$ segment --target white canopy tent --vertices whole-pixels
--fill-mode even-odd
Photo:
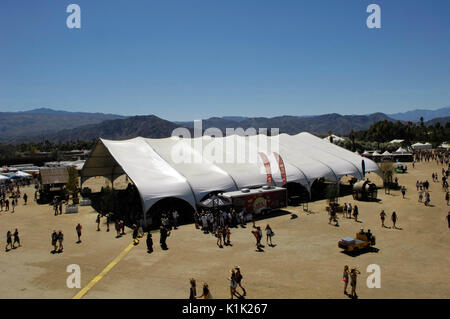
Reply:
[[[266,155],[270,171],[275,185],[283,186],[283,179],[274,151],[283,159],[287,182],[301,184],[310,192],[312,183],[320,177],[336,182],[345,175],[351,175],[363,180],[362,161],[364,161],[365,172],[380,172],[377,164],[369,159],[364,159],[354,153],[308,133],[301,133],[296,135],[279,134],[275,136],[257,135],[248,137],[236,135],[221,137],[205,136],[191,139],[175,137],[160,139],[137,138],[121,141],[115,141],[100,139],[92,151],[81,172],[82,182],[91,177],[104,176],[112,181],[126,173],[136,186],[141,197],[143,210],[147,212],[158,201],[165,198],[176,198],[184,200],[194,208],[204,197],[212,192],[237,190],[246,187],[255,187],[265,185],[267,181],[266,168],[259,153]]]
[[[392,154],[386,150],[386,151],[381,154],[383,156],[391,156]]]
[[[322,138],[325,140],[329,142],[330,142],[330,137],[332,138],[333,143],[340,142],[340,141],[344,141],[346,139],[341,137],[340,137],[336,135],[332,134],[331,136],[326,136],[328,137]]]
[[[5,181],[9,179],[8,177],[0,174],[0,182],[1,182]]]
[[[28,178],[32,177],[32,175],[21,171],[16,171],[18,172],[14,173],[13,177],[20,178]]]

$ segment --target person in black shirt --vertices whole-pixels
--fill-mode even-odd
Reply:
[[[166,242],[167,236],[168,238],[168,233],[167,229],[163,226],[161,226],[160,229],[160,243],[161,247],[163,250],[167,250],[168,248]]]
[[[19,235],[18,229],[16,228],[14,234],[13,233],[14,238],[13,245],[12,247],[15,248],[15,244],[18,243],[20,248],[21,246]]]
[[[152,234],[149,232],[148,232],[146,241],[147,247],[147,251],[148,253],[152,253],[153,251],[153,245]]]

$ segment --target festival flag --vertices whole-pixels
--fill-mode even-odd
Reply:
[[[285,185],[287,184],[287,180],[285,167],[284,162],[280,155],[276,152],[273,152],[274,155],[278,163],[282,179],[283,183],[283,185]]]
[[[272,184],[273,182],[273,180],[271,172],[271,168],[270,163],[265,153],[261,152],[259,152],[259,154],[262,160],[266,170],[267,178],[267,184]]]

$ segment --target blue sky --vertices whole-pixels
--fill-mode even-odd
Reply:
[[[0,111],[19,111],[39,107],[48,107],[61,110],[114,113],[128,115],[154,114],[168,120],[188,120],[229,115],[257,116],[306,115],[336,112],[342,114],[393,113],[417,108],[434,109],[450,105],[450,1],[382,0],[279,1],[257,0],[131,0],[41,0],[37,1],[1,0],[0,5]],[[66,8],[71,2],[80,5],[82,12],[82,29],[72,31],[66,27]],[[371,2],[381,6],[382,28],[377,30],[366,28],[366,8]]]

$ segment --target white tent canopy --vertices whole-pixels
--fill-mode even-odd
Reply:
[[[8,180],[9,178],[6,176],[0,174],[0,181]]]
[[[392,154],[387,151],[384,152],[380,155],[387,156],[391,156]]]
[[[391,144],[397,144],[395,143],[399,144],[405,141],[402,139],[395,139],[389,142]]]
[[[330,142],[330,137],[331,137],[333,142],[345,141],[344,140],[346,139],[341,137],[340,137],[336,135],[332,134],[331,136],[328,136],[322,139],[329,141],[327,142]]]
[[[376,151],[372,153],[372,156],[378,156],[382,155],[378,152]]]
[[[27,178],[32,177],[32,175],[21,171],[16,171],[18,172],[14,173],[14,177]]]
[[[237,190],[245,187],[264,186],[267,181],[266,169],[260,153],[266,155],[275,186],[283,186],[283,180],[274,151],[279,154],[284,163],[287,182],[300,183],[310,192],[312,183],[320,177],[336,182],[345,175],[351,175],[363,180],[362,160],[364,160],[365,171],[380,173],[377,164],[369,159],[363,159],[354,153],[308,133],[301,133],[296,135],[279,134],[275,136],[257,135],[248,137],[236,135],[221,137],[177,138],[151,139],[139,137],[123,141],[99,140],[87,160],[81,172],[82,182],[91,177],[103,176],[113,180],[126,173],[136,186],[140,194],[144,213],[148,211],[155,203],[164,198],[176,198],[184,200],[194,208],[204,197],[212,192]]]
[[[398,154],[408,153],[407,150],[401,147],[399,148],[394,152]]]

